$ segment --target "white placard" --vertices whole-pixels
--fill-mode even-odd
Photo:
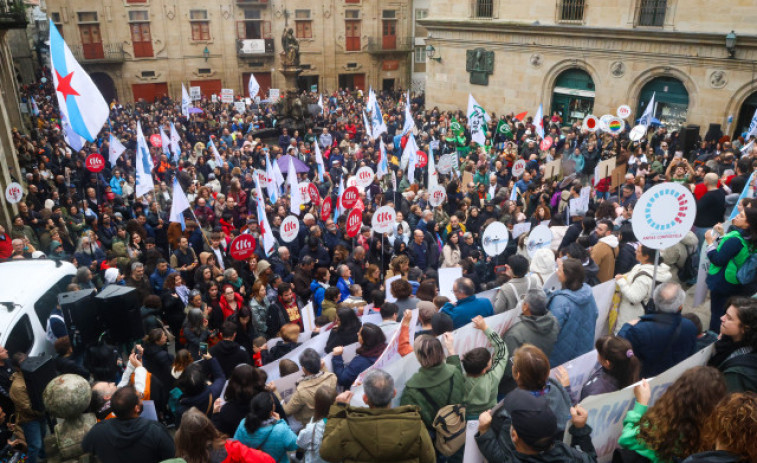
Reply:
[[[619,106],[616,113],[618,117],[622,119],[626,119],[630,116],[632,111],[630,106],[628,105],[623,105]]]
[[[374,232],[378,234],[389,233],[392,231],[396,220],[396,211],[390,206],[381,206],[374,214],[372,218],[372,227]]]
[[[211,102],[213,103],[217,103],[218,101],[218,95],[214,94],[212,94],[211,97]]]
[[[546,225],[539,225],[530,231],[526,244],[527,250],[530,256],[533,257],[536,251],[543,248],[548,248],[551,246],[552,238],[552,232]]]
[[[355,176],[351,176],[347,179],[346,183],[346,187],[348,188],[353,186],[358,187],[358,184],[357,179]]]
[[[456,153],[449,153],[451,154],[446,154],[442,156],[436,166],[439,173],[445,174],[449,174],[455,166],[456,158]]]
[[[531,222],[524,222],[522,223],[518,223],[513,226],[512,235],[514,240],[515,239],[516,239],[521,235],[528,232],[531,228]]]
[[[631,131],[629,135],[630,139],[635,142],[639,141],[646,135],[647,129],[646,125],[639,124],[634,127]]]
[[[625,126],[624,120],[618,117],[614,117],[608,120],[608,132],[612,134],[616,134],[621,133]]]
[[[671,182],[666,182],[654,186],[645,192],[637,202],[633,212],[632,221],[633,230],[639,242],[652,249],[663,249],[671,247],[683,239],[692,226],[696,215],[696,202],[690,190],[682,185]]]
[[[592,115],[587,115],[583,122],[583,128],[588,131],[593,133],[597,131],[599,127],[599,120],[596,116]]]
[[[608,132],[609,130],[609,123],[610,121],[614,116],[610,114],[604,114],[599,120],[599,129],[604,132]]]
[[[357,186],[364,189],[368,187],[372,183],[374,176],[374,171],[368,166],[364,166],[359,169],[356,174]]]
[[[385,300],[386,302],[390,302],[394,303],[398,300],[392,295],[390,290],[391,284],[394,281],[402,277],[400,276],[402,275],[396,275],[385,280]]]
[[[463,463],[486,463],[486,460],[480,451],[475,439],[475,436],[478,431],[479,421],[477,420],[468,420],[466,423],[466,435],[463,460]]]
[[[462,277],[462,267],[453,267],[451,268],[439,268],[438,272],[439,282],[439,295],[449,298],[453,303],[457,300],[452,290],[454,281]]]
[[[234,102],[234,109],[236,113],[242,114],[244,113],[246,108],[245,106],[245,102],[243,101],[236,101],[238,102]]]
[[[5,195],[8,202],[12,204],[16,204],[16,203],[20,202],[23,196],[23,189],[21,185],[16,182],[11,182],[7,187],[5,191]]]
[[[432,207],[436,207],[442,204],[446,199],[446,191],[444,187],[440,185],[435,185],[429,193],[429,202]]]
[[[190,99],[193,101],[197,101],[201,100],[201,87],[197,86],[189,87],[189,91]]]
[[[509,238],[509,232],[503,222],[492,222],[485,230],[482,236],[482,247],[488,256],[494,257],[504,252],[507,246]]]
[[[383,320],[381,316],[380,312],[371,312],[373,313],[369,313],[362,315],[361,320],[362,324],[371,323],[377,325],[377,326],[381,324]]]
[[[303,327],[305,332],[311,332],[316,328],[315,321],[315,315],[313,306],[311,301],[306,306],[301,309],[301,314],[303,322]]]
[[[269,89],[269,99],[273,102],[277,102],[280,97],[280,93],[279,89],[278,89],[273,88]]]
[[[514,164],[512,170],[512,175],[517,178],[521,177],[525,171],[526,167],[526,161],[522,159],[518,159]]]
[[[230,89],[225,88],[221,89],[221,102],[224,103],[233,103],[234,92],[233,89]]]
[[[298,218],[292,215],[288,215],[282,222],[280,228],[280,235],[283,241],[289,243],[293,241],[298,236],[300,224]]]

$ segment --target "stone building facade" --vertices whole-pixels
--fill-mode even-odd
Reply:
[[[339,87],[405,88],[410,84],[411,62],[414,42],[411,36],[413,15],[412,2],[375,0],[326,0],[322,2],[303,0],[224,0],[211,2],[199,0],[47,0],[47,11],[71,48],[108,100],[116,98],[123,102],[143,98],[147,100],[164,95],[180,96],[181,84],[200,87],[204,96],[220,93],[221,88],[233,88],[235,95],[246,91],[249,75],[254,74],[261,87],[261,97],[266,97],[270,88],[283,88],[285,78],[277,71],[280,67],[281,37],[286,27],[294,30],[299,42],[302,71],[298,83],[301,89],[333,90]]]
[[[704,134],[711,124],[719,124],[724,134],[739,134],[748,126],[757,106],[757,37],[753,32],[757,9],[753,0],[731,0],[725,8],[703,0],[605,0],[598,2],[583,0],[535,0],[528,2],[509,0],[434,1],[427,18],[418,22],[428,31],[427,44],[434,48],[435,57],[427,63],[426,78],[427,105],[448,109],[465,107],[469,92],[489,110],[499,113],[528,111],[532,117],[541,103],[546,115],[557,110],[566,121],[582,120],[587,114],[615,114],[619,105],[629,105],[637,119],[654,93],[657,102],[655,116],[673,129],[694,125]],[[477,49],[495,53],[488,85],[472,84],[470,72],[461,72],[467,51]],[[733,29],[736,44],[728,50],[726,38]]]

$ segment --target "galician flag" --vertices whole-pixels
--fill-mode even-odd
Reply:
[[[315,157],[317,166],[317,170],[319,182],[323,182],[324,170],[325,170],[324,165],[324,161],[317,141],[313,142],[315,153]]]
[[[281,188],[281,186],[285,183],[285,179],[280,169],[278,162],[275,159],[273,163],[272,162],[272,167],[273,177],[276,183],[277,187],[277,188]]]
[[[746,135],[745,140],[749,140],[752,136],[757,136],[757,109],[750,123],[750,125]],[[646,115],[646,110],[645,113]]]
[[[429,147],[428,160],[427,169],[428,167],[428,187],[429,191],[438,185],[438,174],[435,166],[433,149],[430,143]]]
[[[467,116],[469,121],[472,140],[482,146],[485,146],[487,128],[487,124],[490,120],[490,118],[484,109],[484,108],[479,105],[471,94],[469,94],[469,98],[467,112]]]
[[[185,210],[191,207],[187,197],[183,191],[176,177],[175,176],[173,183],[173,197],[169,217],[169,222],[176,222],[181,224],[182,230],[183,232],[186,228],[183,213]]]
[[[372,119],[372,126],[371,131],[374,139],[379,137],[383,133],[387,132],[387,128],[382,116],[380,108],[378,102],[376,101],[373,108]]]
[[[171,151],[173,152],[173,156],[174,162],[178,163],[181,155],[180,140],[181,140],[173,122],[170,122],[170,133]]]
[[[171,154],[170,150],[171,140],[165,132],[163,126],[160,126],[161,146],[163,154],[167,156],[168,159],[171,159]]]
[[[117,162],[121,155],[126,149],[118,139],[111,133],[109,137],[109,161],[112,167],[115,167]]]
[[[365,112],[364,110],[362,113],[364,127],[365,127],[366,134],[367,134],[369,138],[373,138],[371,129],[372,127],[369,121]]]
[[[273,205],[277,201],[278,197],[279,188],[276,182],[270,160],[268,152],[267,151],[265,155],[266,159],[266,189],[268,193],[270,201]],[[262,202],[262,195],[260,199]]]
[[[61,114],[68,120],[73,132],[90,142],[94,141],[109,116],[109,107],[102,95],[89,76],[78,63],[52,21],[50,19],[49,23],[50,35],[50,51],[53,82]]]
[[[191,105],[191,100],[187,91],[183,83],[182,84],[182,96],[181,100],[182,110],[182,114],[185,118],[189,118],[189,109]]]
[[[224,163],[222,158],[219,152],[212,139],[213,138],[209,139],[208,147],[209,147],[214,157],[214,161],[216,165],[216,167],[222,168]]]
[[[738,199],[729,218],[731,222],[739,213],[739,209],[737,205],[742,203],[743,199],[748,198],[755,198],[755,188],[754,184],[755,174],[754,170],[751,174]]]
[[[403,136],[412,130],[415,126],[411,110],[410,100],[409,95],[409,90],[407,93],[405,109],[404,116],[404,120],[402,132]]]
[[[415,140],[414,134],[410,133],[403,153],[402,158],[407,164],[407,170],[408,180],[409,184],[415,184],[415,169],[417,161],[417,152],[419,149]]]
[[[32,95],[31,100],[32,114],[35,116],[39,116],[40,112],[37,104],[33,96]]]
[[[545,136],[544,126],[543,119],[543,111],[542,104],[540,104],[536,114],[534,118],[534,124],[536,133],[542,140]]]
[[[269,222],[266,215],[262,191],[259,182],[256,181],[257,203],[257,211],[259,228],[260,232],[259,237],[259,243],[262,247],[267,258],[271,254],[275,246],[275,242]]]
[[[76,151],[80,151],[83,147],[86,141],[83,137],[76,133],[70,123],[66,115],[61,111],[61,125],[65,141],[72,148]]]
[[[342,201],[342,196],[344,192],[344,183],[342,178],[340,178],[340,182],[338,190],[337,200],[337,204],[335,209],[334,220],[335,223],[342,212],[341,210],[342,206],[341,207]]]
[[[367,102],[366,107],[369,111],[373,111],[377,101],[376,95],[375,94],[371,87],[369,87],[368,101]]]
[[[297,175],[292,156],[291,158],[290,156],[287,177],[287,183],[289,184],[290,192],[290,210],[294,215],[299,215],[300,211],[300,207],[304,202],[297,179]]]
[[[379,158],[377,166],[377,172],[376,174],[380,179],[388,173],[388,160],[385,145],[382,138],[380,139],[379,154]]]
[[[656,92],[654,92],[644,112],[638,121],[639,125],[650,126],[654,117],[655,98]],[[757,128],[757,125],[753,117],[751,128],[754,124]],[[754,116],[757,117],[757,111]]]
[[[136,185],[135,192],[137,199],[154,190],[154,185],[152,177],[152,170],[154,166],[147,143],[142,130],[140,121],[138,121],[137,128],[137,142],[136,165]]]
[[[324,111],[324,105],[323,101],[322,94],[319,94],[319,96],[317,104],[319,107],[322,114]]]

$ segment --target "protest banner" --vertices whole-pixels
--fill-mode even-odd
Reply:
[[[389,278],[385,280],[385,300],[386,302],[390,302],[394,303],[398,300],[391,294],[390,287],[392,282],[402,277],[400,276],[402,275],[398,275]]]
[[[396,361],[401,357],[399,353],[399,337],[401,328],[399,324],[387,344],[387,346],[384,351],[375,362],[360,374],[353,384],[353,387],[361,385],[365,376],[370,370],[377,369],[381,369],[385,366]],[[412,310],[412,316],[409,328],[409,339],[414,339],[416,329],[418,320],[418,310]]]
[[[597,351],[593,350],[550,370],[550,377],[558,381],[557,371],[560,367],[565,368],[569,376],[570,384],[570,394],[572,403],[579,403],[581,391],[585,382],[597,364]]]
[[[356,351],[360,346],[360,344],[356,342],[347,346],[342,346],[343,348],[342,358],[344,362],[345,366],[356,356]],[[334,356],[333,351],[324,357],[323,356],[324,368],[328,371],[333,372],[333,368],[332,361]]]
[[[595,340],[606,334],[610,334],[609,319],[608,321],[609,312],[612,306],[612,299],[615,291],[616,283],[614,279],[592,287],[592,291],[598,310],[599,315],[598,316],[595,329]]]
[[[277,379],[272,381],[276,388],[276,391],[280,397],[281,403],[286,403],[295,392],[297,381],[302,378],[304,374],[301,369],[299,371]]]
[[[555,160],[546,164],[544,171],[544,179],[550,179],[559,175],[562,171],[561,164],[561,160]]]
[[[466,435],[463,460],[463,463],[487,463],[484,457],[481,453],[475,440],[475,436],[478,432],[479,420],[468,420],[466,423]]]
[[[616,168],[616,162],[615,158],[611,158],[599,162],[595,168],[593,184],[596,186],[600,180],[611,176],[612,171]]]

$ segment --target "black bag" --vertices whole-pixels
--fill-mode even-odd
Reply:
[[[694,252],[688,253],[687,257],[682,267],[678,270],[677,274],[680,282],[685,283],[693,280],[697,277],[700,257],[695,248]]]

